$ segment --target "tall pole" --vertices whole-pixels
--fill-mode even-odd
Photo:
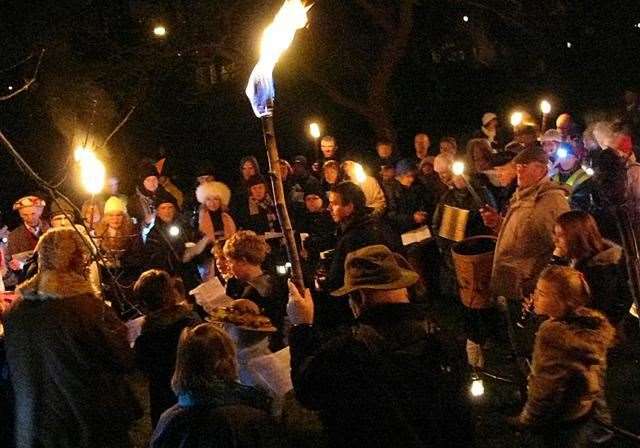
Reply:
[[[269,113],[261,117],[261,121],[269,165],[271,181],[275,198],[276,208],[278,218],[285,240],[285,244],[288,257],[292,267],[292,280],[300,290],[304,290],[304,284],[301,264],[293,229],[287,208],[283,184],[281,174],[278,149],[277,148],[273,118],[273,101],[271,100],[268,105]]]

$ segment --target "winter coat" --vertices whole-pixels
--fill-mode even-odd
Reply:
[[[591,290],[592,298],[589,306],[603,313],[609,321],[615,324],[621,321],[628,311],[632,301],[631,294],[628,283],[628,275],[626,270],[622,247],[605,239],[606,248],[594,256],[575,262],[573,267],[584,274],[586,280]],[[570,260],[554,258],[552,264],[570,265]]]
[[[36,245],[40,236],[41,236],[49,229],[49,225],[44,220],[40,220],[40,231],[39,236],[36,236],[29,231],[24,224],[22,224],[10,232],[7,238],[7,247],[4,253],[8,271],[6,272],[5,285],[8,286],[13,286],[25,279],[24,273],[19,271],[15,272],[8,269],[8,263],[12,258],[13,255],[29,251],[34,251]]]
[[[319,212],[313,213],[306,210],[302,215],[300,220],[297,224],[297,231],[300,233],[306,233],[310,236],[304,241],[303,246],[309,254],[309,258],[315,262],[317,262],[320,252],[326,251],[335,247],[336,239],[336,225],[327,209]]]
[[[163,414],[153,434],[150,444],[150,448],[272,448],[278,448],[283,445],[275,424],[268,414],[269,404],[268,397],[255,389],[238,384],[219,381],[208,393],[183,393],[178,398],[178,403]]]
[[[528,379],[528,399],[518,420],[527,425],[543,425],[547,423],[555,423],[570,422],[586,415],[592,408],[596,399],[603,394],[608,349],[613,345],[615,331],[604,315],[592,309],[581,307],[561,319],[550,319],[542,323],[536,335],[531,372]]]
[[[234,221],[230,214],[222,211],[220,212],[222,224],[222,228],[216,228],[211,217],[211,213],[217,213],[215,212],[211,212],[205,207],[200,207],[198,222],[198,227],[201,233],[209,237],[211,241],[220,240],[225,240],[231,237],[236,231],[236,226]]]
[[[426,176],[421,174],[416,178],[421,184],[423,188],[424,200],[426,206],[425,210],[431,218],[432,217],[441,198],[448,190],[448,186],[441,181],[437,173],[433,172],[432,174]]]
[[[176,403],[176,398],[171,388],[171,380],[174,371],[178,341],[181,333],[184,328],[193,326],[201,322],[200,318],[193,312],[182,305],[175,305],[171,307],[159,310],[146,316],[140,335],[135,342],[136,364],[149,380],[149,391],[151,411],[152,428],[155,426],[161,414]]]
[[[545,178],[529,188],[516,190],[510,202],[509,209],[503,220],[498,236],[494,258],[491,285],[494,295],[514,299],[520,298],[521,293],[525,296],[533,291],[537,278],[550,259],[555,246],[552,237],[556,217],[569,210],[567,188],[556,184]]]
[[[410,187],[405,187],[399,181],[395,180],[382,184],[387,198],[387,211],[385,219],[394,230],[401,234],[419,227],[415,222],[413,216],[415,212],[421,211],[426,212],[427,206],[424,200],[424,192],[422,186],[417,182]]]
[[[118,319],[113,311],[97,298],[91,285],[79,274],[44,271],[21,285],[19,289],[22,296],[5,317],[6,353],[16,400],[15,439],[18,448],[41,447],[93,447],[120,446],[132,421],[142,415],[124,375],[133,367],[133,354],[128,344],[126,326]]]
[[[296,397],[306,407],[319,411],[332,447],[447,447],[472,446],[472,427],[466,394],[464,364],[462,353],[452,359],[447,356],[438,338],[426,330],[425,314],[417,305],[406,303],[380,304],[363,312],[356,325],[324,343],[320,342],[312,326],[294,326],[289,337],[291,356],[292,376]]]

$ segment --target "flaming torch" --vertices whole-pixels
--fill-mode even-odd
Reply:
[[[293,230],[287,210],[280,168],[278,151],[276,143],[273,116],[275,92],[273,81],[273,70],[281,54],[290,46],[297,30],[307,25],[307,13],[311,6],[305,6],[301,0],[286,0],[276,15],[272,23],[264,30],[261,42],[260,58],[250,76],[247,87],[246,92],[256,116],[261,119],[270,170],[270,176],[275,198],[278,217],[285,239],[288,256],[292,266],[292,280],[301,290],[304,286],[302,270]]]

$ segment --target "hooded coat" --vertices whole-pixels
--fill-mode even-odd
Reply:
[[[497,240],[493,264],[491,286],[495,295],[513,299],[528,295],[533,289],[540,273],[551,258],[555,246],[552,237],[556,218],[569,210],[568,191],[565,187],[555,184],[545,177],[536,184],[528,188],[516,190],[510,202],[507,214],[503,220]]]
[[[15,443],[18,448],[39,447],[101,447],[123,446],[131,422],[140,416],[141,410],[124,376],[133,366],[133,356],[128,344],[126,327],[106,305],[96,297],[93,287],[83,276],[77,273],[46,270],[19,286],[21,297],[5,317],[6,354],[15,396]]]
[[[604,381],[607,362],[607,351],[614,343],[615,331],[604,315],[592,309],[581,307],[561,319],[549,319],[540,326],[536,338],[533,354],[532,369],[528,379],[528,398],[519,420],[526,425],[543,425],[547,423],[559,424],[576,420],[588,414],[598,399],[604,393]]]

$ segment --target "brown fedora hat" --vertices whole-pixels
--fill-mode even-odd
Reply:
[[[348,254],[345,261],[345,267],[344,286],[331,292],[331,296],[344,296],[355,290],[365,289],[390,290],[405,288],[413,285],[418,281],[419,275],[412,270],[408,262],[401,256],[392,252],[389,248],[383,245],[373,245],[359,249]]]

